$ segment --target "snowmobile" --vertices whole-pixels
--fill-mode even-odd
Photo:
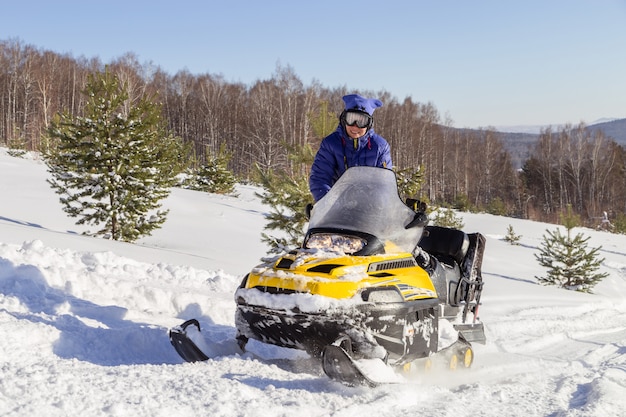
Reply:
[[[245,277],[235,293],[237,341],[243,351],[250,339],[273,345],[303,350],[320,359],[325,374],[346,384],[378,384],[359,365],[360,360],[379,359],[391,368],[406,371],[414,362],[426,367],[432,366],[432,359],[441,357],[449,368],[469,368],[473,361],[472,342],[485,343],[484,327],[478,317],[482,284],[480,268],[485,240],[480,233],[468,234],[458,230],[426,225],[429,219],[422,210],[415,211],[399,198],[395,173],[387,169],[371,167],[354,167],[347,170],[310,212],[308,227],[301,247],[257,265]],[[189,326],[199,327],[198,321],[190,320],[170,331],[171,342],[183,358],[191,362],[209,358],[185,335]]]

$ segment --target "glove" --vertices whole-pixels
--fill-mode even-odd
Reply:
[[[413,252],[413,256],[414,256],[419,266],[428,271],[431,267],[431,258],[429,254],[419,246],[416,246],[416,247]]]
[[[312,203],[308,203],[305,207],[305,214],[307,219],[310,219],[311,212],[313,208],[313,204]]]
[[[406,198],[406,205],[414,211],[420,213],[418,212],[425,213],[427,208],[427,207],[426,203],[421,201],[417,199],[410,198]]]

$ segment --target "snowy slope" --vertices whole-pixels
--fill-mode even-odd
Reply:
[[[434,372],[407,382],[373,389],[345,387],[326,378],[317,364],[302,353],[251,342],[252,355],[231,355],[197,364],[183,363],[168,342],[167,329],[187,318],[199,317],[205,334],[217,340],[230,341],[234,335],[234,291],[243,276],[267,251],[259,241],[265,210],[250,187],[240,187],[238,198],[175,189],[164,205],[172,211],[164,228],[134,245],[80,236],[82,229],[64,215],[57,197],[46,183],[46,168],[39,160],[11,158],[0,148],[0,387],[0,415],[5,416],[342,416],[365,415],[390,416],[414,415],[429,416],[626,416],[626,265],[626,237],[585,229],[593,247],[602,245],[603,269],[611,274],[589,295],[536,285],[535,277],[543,273],[534,258],[543,233],[553,225],[487,215],[462,214],[468,232],[479,231],[488,236],[483,271],[486,285],[480,314],[487,327],[488,344],[475,346],[476,357],[473,369],[467,372]],[[501,240],[509,224],[523,237],[515,247]]]

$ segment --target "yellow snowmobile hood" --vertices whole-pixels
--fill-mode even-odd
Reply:
[[[260,287],[264,292],[277,293],[305,293],[339,299],[350,299],[365,289],[377,287],[386,287],[397,290],[405,301],[437,297],[435,288],[427,272],[418,266],[413,256],[409,253],[382,254],[369,256],[355,256],[325,253],[321,251],[300,250],[286,255],[271,263],[260,265],[252,270],[244,284],[246,289]]]

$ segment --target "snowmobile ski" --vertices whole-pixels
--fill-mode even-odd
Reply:
[[[191,319],[169,330],[169,337],[171,343],[179,355],[187,362],[196,362],[209,360],[209,358],[188,336],[186,332],[187,328],[192,325],[196,327],[199,332],[200,330],[200,325],[197,319]]]
[[[327,346],[323,349],[322,356],[322,367],[325,374],[331,379],[342,383],[348,386],[356,386],[363,385],[371,387],[379,386],[381,383],[375,381],[370,378],[363,372],[355,361],[344,348],[336,344],[332,344]]]

